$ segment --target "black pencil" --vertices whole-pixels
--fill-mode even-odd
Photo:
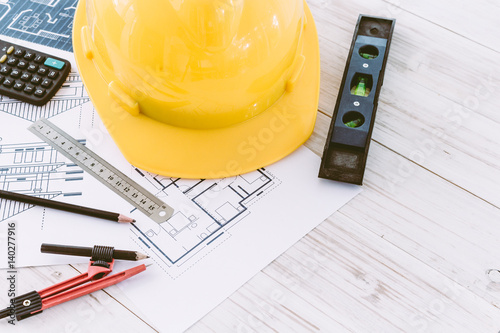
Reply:
[[[114,249],[109,247],[102,247],[98,246],[94,247],[89,247],[71,246],[65,245],[49,244],[43,243],[41,246],[41,253],[48,253],[66,255],[82,256],[91,257],[95,254],[93,250],[96,250],[98,254],[103,252],[107,252],[107,250],[112,250],[112,257],[113,259],[138,261],[139,260],[149,258],[149,256],[135,251],[119,250]]]
[[[0,198],[17,201],[21,202],[55,209],[75,213],[93,217],[100,218],[122,223],[131,223],[136,221],[129,217],[119,214],[91,208],[61,202],[32,196],[30,196],[12,192],[0,190]]]

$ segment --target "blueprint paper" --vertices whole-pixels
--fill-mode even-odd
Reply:
[[[72,64],[72,71],[64,85],[50,102],[41,107],[31,105],[0,95],[0,189],[86,206],[123,213],[130,209],[120,198],[116,198],[112,192],[84,173],[82,169],[64,157],[27,130],[28,126],[40,118],[49,119],[75,137],[86,143],[84,136],[80,130],[83,122],[91,123],[95,113],[78,74],[72,53],[62,51],[33,43],[40,42],[63,49],[72,48],[70,35],[72,20],[65,19],[64,8],[71,10],[69,1],[23,1],[0,1],[0,32],[9,35],[20,35],[25,40],[17,40],[5,35],[0,38],[70,60]],[[40,249],[41,242],[91,246],[95,244],[109,244],[121,249],[127,245],[126,236],[119,236],[127,233],[127,226],[107,221],[0,199],[0,268],[7,268],[6,246],[7,222],[16,222],[16,267],[55,264],[85,262],[85,258],[78,258],[41,254]],[[48,8],[45,12],[50,13],[57,9],[61,15],[43,24],[29,17],[48,17],[42,8]],[[59,30],[63,25],[70,29],[64,34],[55,33],[51,34],[44,30],[52,24]],[[108,200],[104,201],[96,194],[107,194]],[[74,233],[78,234],[80,239],[72,239],[69,235]],[[24,23],[24,29],[18,28]]]
[[[74,14],[78,0],[0,0],[0,33],[5,36],[12,37],[59,49],[72,52],[71,34]]]
[[[79,129],[85,118],[85,113],[93,115],[93,108],[83,89],[83,85],[76,73],[72,73],[58,95],[44,107],[36,107],[4,97],[0,97],[0,189],[91,207],[125,213],[131,207],[89,175],[84,174],[83,170],[56,151],[29,131],[27,127],[40,117],[47,117],[56,124],[86,142]],[[79,244],[89,246],[96,244],[115,243],[118,248],[129,244],[118,241],[126,238],[119,233],[126,233],[128,226],[108,221],[16,202],[0,199],[0,237],[6,235],[7,222],[16,222],[17,258],[17,266],[67,263],[69,259],[52,255],[40,254],[40,243]],[[7,258],[6,251],[8,246],[0,246],[0,267],[5,268]],[[5,245],[6,238],[1,237],[1,244]],[[79,236],[73,239],[71,233],[75,233]],[[106,196],[105,202],[100,195]],[[117,235],[111,239],[109,235]]]
[[[6,267],[6,222],[16,222],[17,252],[17,266],[86,262],[85,258],[39,254],[40,244],[44,242],[86,246],[98,244],[138,250],[151,256],[152,265],[143,273],[119,284],[124,292],[161,332],[181,332],[196,322],[272,261],[358,193],[359,187],[316,178],[321,159],[304,147],[274,165],[243,175],[220,180],[190,180],[159,176],[137,169],[125,160],[102,124],[87,95],[72,59],[70,33],[72,24],[67,19],[77,3],[73,0],[2,0],[0,4],[0,32],[29,42],[45,44],[59,49],[49,49],[33,44],[27,45],[72,60],[73,70],[64,86],[46,106],[38,107],[0,96],[0,189],[118,212],[135,218],[138,222],[134,225],[122,224],[8,201],[0,199],[0,267]],[[41,116],[48,119],[103,157],[120,170],[173,207],[176,211],[171,219],[161,224],[155,223],[26,129]]]

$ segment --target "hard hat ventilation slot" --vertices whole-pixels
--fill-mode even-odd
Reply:
[[[140,112],[139,105],[137,101],[136,101],[125,92],[121,88],[116,82],[112,81],[108,87],[108,94],[124,109],[129,113],[134,116],[138,116]]]

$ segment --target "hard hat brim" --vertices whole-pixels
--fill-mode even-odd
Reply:
[[[305,58],[304,68],[292,91],[286,93],[272,106],[258,115],[241,123],[227,127],[207,130],[181,128],[162,123],[141,114],[133,115],[118,106],[113,98],[108,95],[108,84],[101,76],[93,61],[86,56],[82,40],[82,28],[86,26],[86,0],[80,0],[76,11],[73,32],[73,47],[79,71],[91,99],[103,122],[126,159],[135,166],[141,169],[166,176],[185,178],[222,178],[249,172],[269,165],[283,158],[301,146],[313,132],[318,107],[320,66],[318,36],[312,15],[304,0],[307,24],[303,32],[304,36],[303,54]]]

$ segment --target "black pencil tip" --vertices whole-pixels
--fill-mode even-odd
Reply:
[[[132,223],[135,223],[136,222],[135,218],[133,221],[132,219]]]

